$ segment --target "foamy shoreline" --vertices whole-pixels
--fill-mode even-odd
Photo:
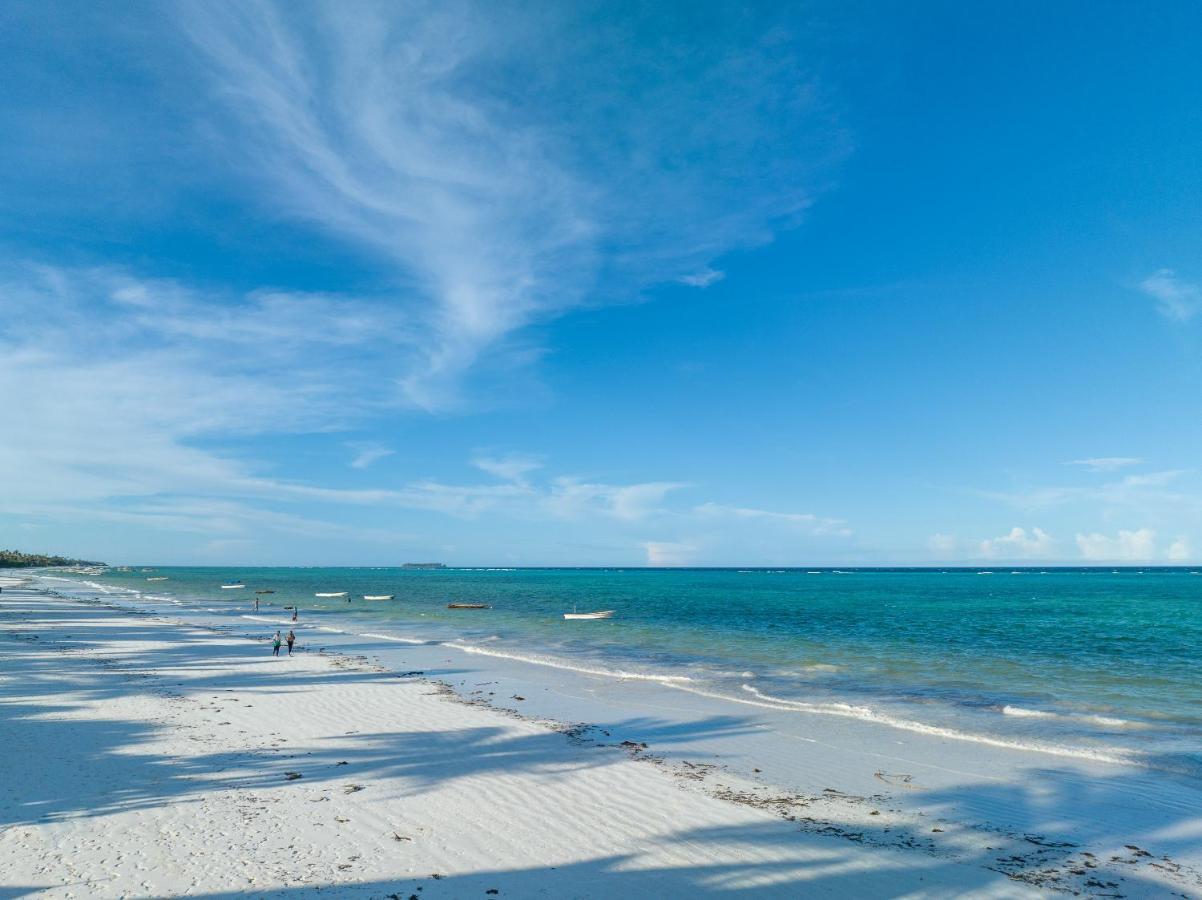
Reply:
[[[540,683],[515,662],[485,671],[447,646],[405,646],[346,636],[301,633],[307,651],[280,661],[243,635],[8,586],[0,596],[4,747],[20,763],[6,772],[0,798],[0,887],[48,896],[292,896],[335,884],[337,896],[468,896],[680,896],[740,892],[756,896],[1022,896],[1050,889],[1134,895],[1197,894],[1198,821],[1192,796],[1154,797],[1155,783],[1108,766],[1082,764],[1050,774],[1048,760],[987,748],[964,748],[932,736],[917,736],[904,747],[881,725],[808,717],[803,732],[771,731],[774,722],[718,715],[711,704],[661,684],[625,684],[616,692],[603,679],[567,672],[558,684]],[[753,761],[772,776],[742,771]]]

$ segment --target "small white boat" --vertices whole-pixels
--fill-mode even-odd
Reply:
[[[245,584],[241,583],[234,584],[225,584],[221,585],[221,589],[241,589],[245,588]]]
[[[563,614],[566,620],[583,620],[606,619],[612,618],[614,614],[613,610],[580,613],[576,612]]]
[[[149,582],[153,582],[164,581],[168,580],[168,576],[160,576],[156,577],[148,577],[146,580]]]
[[[344,592],[333,592],[315,593],[315,597],[322,598],[338,598],[347,596],[348,592],[342,591]]]
[[[363,595],[363,600],[393,600],[395,597],[395,595]]]

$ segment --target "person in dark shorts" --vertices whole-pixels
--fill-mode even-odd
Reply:
[[[272,640],[273,656],[279,656],[281,644],[281,636],[279,631],[277,631]]]
[[[291,628],[286,637],[286,641],[288,650],[288,655],[291,656],[293,651],[293,647],[296,637]]]

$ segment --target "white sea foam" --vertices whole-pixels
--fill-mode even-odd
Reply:
[[[904,719],[863,706],[841,703],[810,703],[771,696],[750,685],[743,685],[742,689],[752,695],[754,700],[728,696],[686,687],[680,689],[712,697],[770,709],[854,718],[920,734],[994,746],[1006,749],[1084,759],[1113,764],[1140,765],[1139,761],[1132,758],[1121,750],[1103,750],[1003,738],[967,732],[951,728]]]
[[[632,672],[616,669],[607,669],[576,665],[555,658],[534,656],[500,651],[452,641],[444,645],[468,653],[483,655],[563,670],[604,677],[629,680],[644,680],[668,684],[686,683],[694,680],[689,676],[664,675]]]
[[[1001,708],[1002,713],[1008,716],[1047,719],[1056,719],[1078,721],[1105,727],[1130,728],[1137,728],[1144,727],[1139,723],[1120,718],[1091,714],[1060,713],[1044,710],[1040,710],[1006,705]]]
[[[1110,717],[1098,715],[1082,715],[1075,717],[1081,720],[1104,726],[1131,728],[1137,728],[1146,727],[1139,723],[1115,717]]]
[[[69,581],[78,584],[82,584],[94,590],[105,594],[116,593],[127,593],[140,596],[141,592],[134,589],[110,585],[89,581],[78,582],[73,579],[64,579],[57,579],[58,580]]]
[[[429,643],[429,641],[395,636],[376,633],[361,633],[360,637],[382,640],[386,641],[416,645],[421,645]]]
[[[1006,705],[1001,710],[1004,715],[1016,717],[1039,718],[1056,718],[1057,714],[1050,711],[1031,709]]]

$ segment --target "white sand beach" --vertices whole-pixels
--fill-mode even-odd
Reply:
[[[428,647],[421,674],[395,670],[362,652],[321,650],[307,633],[293,657],[273,658],[265,641],[274,624],[249,637],[98,601],[56,596],[9,577],[0,596],[0,897],[520,897],[846,897],[1197,896],[1202,892],[1188,849],[1202,841],[1202,815],[1167,804],[1155,815],[1117,797],[1102,773],[1082,779],[1073,795],[1028,796],[1032,814],[1063,827],[1037,834],[1010,827],[1001,801],[995,822],[986,821],[991,796],[1004,796],[1017,769],[994,776],[992,785],[966,771],[953,815],[932,814],[934,779],[879,766],[865,774],[856,755],[838,751],[838,724],[818,716],[807,746],[779,738],[784,754],[803,756],[826,787],[800,793],[722,763],[722,752],[689,754],[715,722],[678,710],[661,721],[657,739],[628,744],[582,700],[578,718],[558,721],[513,711],[525,698],[434,670]]]

